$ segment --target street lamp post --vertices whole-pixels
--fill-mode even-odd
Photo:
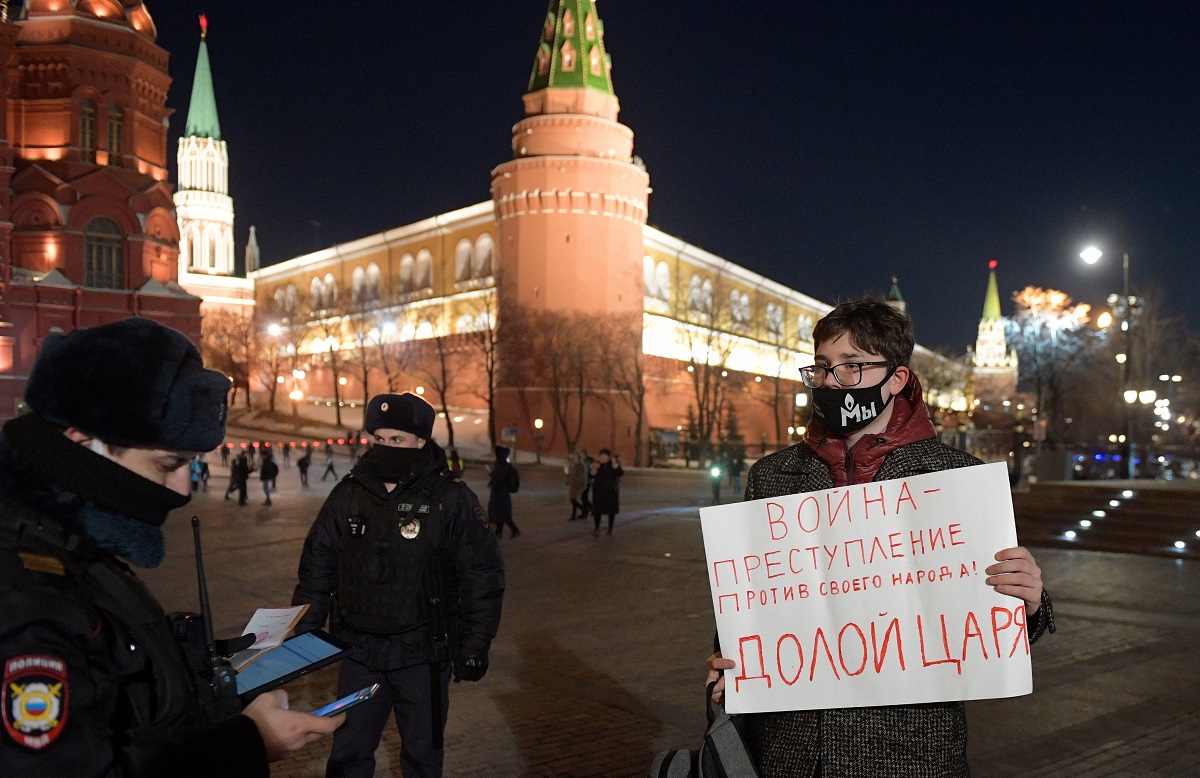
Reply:
[[[1119,393],[1125,401],[1124,408],[1124,424],[1125,430],[1124,441],[1121,446],[1126,472],[1126,477],[1131,480],[1136,477],[1135,461],[1136,457],[1136,445],[1134,439],[1134,421],[1128,394],[1129,365],[1132,359],[1134,309],[1138,304],[1135,298],[1131,297],[1129,288],[1130,268],[1129,252],[1125,251],[1122,256],[1122,292],[1119,301],[1114,294],[1109,296],[1108,301],[1113,308],[1113,316],[1121,320],[1122,342],[1123,350],[1117,357],[1119,368]],[[1080,258],[1089,265],[1095,265],[1103,255],[1102,250],[1090,245],[1080,253]]]
[[[541,450],[543,438],[542,430],[544,426],[544,420],[541,418],[535,418],[534,423],[535,431],[534,435],[536,451],[536,463],[541,465]]]

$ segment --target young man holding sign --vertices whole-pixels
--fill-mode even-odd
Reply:
[[[939,443],[916,376],[908,366],[915,343],[910,318],[881,301],[861,300],[840,304],[818,323],[814,332],[815,365],[801,369],[802,381],[812,390],[814,415],[801,443],[764,458],[749,470],[746,501],[897,479],[982,464],[971,455]],[[775,776],[966,776],[966,726],[963,702],[949,702],[758,713],[750,716],[750,744],[764,778]],[[1041,572],[1029,550],[1017,547],[1000,550],[985,571],[985,583],[997,592],[1023,601],[1030,644],[1054,624],[1049,598],[1042,586]],[[717,681],[714,697],[721,700],[725,691],[722,672],[738,665],[718,652],[708,658],[709,682]]]

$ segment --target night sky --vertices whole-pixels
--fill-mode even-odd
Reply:
[[[1200,4],[1017,2],[989,10],[970,3],[706,3],[606,1],[599,4],[622,113],[651,176],[650,224],[826,302],[887,290],[896,273],[922,343],[961,350],[975,339],[990,258],[998,259],[1003,311],[1011,314],[1010,292],[1029,284],[1054,287],[1093,304],[1121,286],[1120,251],[1129,249],[1134,287],[1158,285],[1171,308],[1189,314],[1192,330],[1200,326]],[[186,114],[198,41],[197,14],[210,16],[209,44],[223,136],[229,143],[239,262],[250,225],[256,224],[265,264],[489,199],[490,169],[511,157],[510,128],[519,119],[547,2],[538,0],[443,3],[349,0],[293,3],[234,0],[148,0],[164,48],[171,52],[172,160]],[[1097,266],[1084,266],[1077,253],[1091,241],[1108,252]]]

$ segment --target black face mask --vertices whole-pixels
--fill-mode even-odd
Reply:
[[[387,483],[399,483],[405,480],[424,457],[424,448],[402,448],[384,445],[375,445],[364,460],[381,480]]]
[[[854,433],[873,422],[889,405],[894,395],[888,397],[887,401],[883,400],[880,389],[894,374],[897,368],[892,368],[884,379],[878,384],[868,387],[817,387],[812,389],[814,412],[828,432],[835,435],[845,435]]]

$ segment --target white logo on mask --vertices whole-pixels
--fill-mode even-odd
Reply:
[[[876,417],[879,413],[874,400],[868,405],[858,405],[851,395],[847,394],[843,403],[843,407],[841,410],[841,422],[842,426],[846,426],[850,422],[862,422]]]

